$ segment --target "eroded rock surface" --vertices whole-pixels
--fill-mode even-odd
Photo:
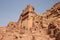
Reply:
[[[29,5],[27,5],[27,7],[23,10],[21,15],[20,16],[18,21],[16,22],[11,22],[5,27],[0,27],[0,40],[60,40],[60,2],[59,2],[55,4],[52,8],[48,10],[44,13],[42,14],[38,14],[34,12],[34,10],[33,6]]]

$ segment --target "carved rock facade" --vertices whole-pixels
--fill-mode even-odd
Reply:
[[[5,27],[0,27],[0,40],[60,40],[60,2],[57,3],[50,9],[45,12],[46,13],[41,14],[37,14],[34,12],[34,8],[30,5],[26,5],[28,6],[25,8],[20,16],[18,21],[16,22],[11,22]]]

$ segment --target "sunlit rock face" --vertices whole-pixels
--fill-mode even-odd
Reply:
[[[42,14],[38,14],[34,12],[34,7],[30,5],[27,5],[27,6],[22,12],[17,22],[11,22],[5,27],[0,27],[0,40],[60,40],[60,2],[56,3],[51,9],[47,10],[46,11],[46,12]]]

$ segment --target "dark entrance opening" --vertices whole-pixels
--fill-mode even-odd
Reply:
[[[55,40],[60,40],[60,31],[57,35]]]

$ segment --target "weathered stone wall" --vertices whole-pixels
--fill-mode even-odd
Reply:
[[[46,13],[40,14],[36,14],[34,11],[34,10],[33,6],[29,5],[25,8],[20,16],[18,21],[16,22],[11,22],[5,27],[0,27],[0,40],[60,40],[60,2],[57,3],[50,9],[45,12]]]

